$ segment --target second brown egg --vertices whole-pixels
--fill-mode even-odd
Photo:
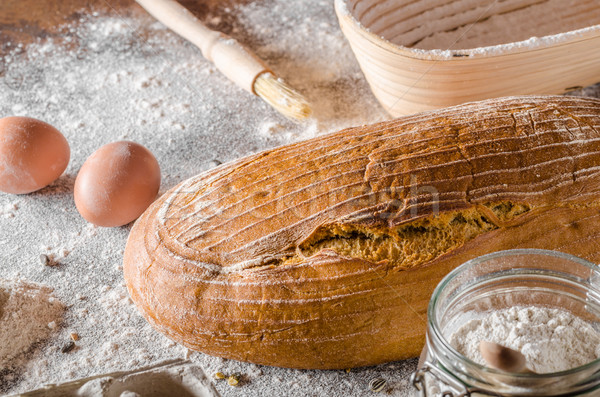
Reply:
[[[95,152],[86,160],[77,176],[74,189],[75,203],[80,214],[88,221],[99,226],[112,227],[124,225],[138,218],[155,199],[159,190],[161,177],[159,164],[153,154],[143,146],[137,143],[128,141],[121,141],[104,145]]]

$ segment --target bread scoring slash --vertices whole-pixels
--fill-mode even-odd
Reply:
[[[345,130],[306,141],[269,150],[222,165],[179,184],[156,201],[133,226],[125,251],[124,273],[130,295],[142,314],[157,330],[188,348],[227,358],[281,367],[333,369],[370,365],[417,356],[424,343],[427,304],[434,288],[442,277],[464,261],[489,252],[513,248],[544,248],[567,252],[596,262],[600,259],[600,101],[595,99],[553,96],[529,96],[486,100]]]

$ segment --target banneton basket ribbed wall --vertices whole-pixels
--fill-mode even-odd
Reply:
[[[335,0],[335,6],[341,27],[351,46],[373,92],[385,109],[394,117],[471,101],[510,95],[533,94],[561,94],[579,87],[600,82],[600,0]]]

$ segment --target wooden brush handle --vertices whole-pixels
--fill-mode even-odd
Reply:
[[[203,56],[214,63],[219,70],[232,81],[249,92],[256,94],[254,88],[254,82],[259,75],[270,70],[261,60],[234,39],[222,33],[214,31],[208,28],[190,12],[176,1],[172,0],[136,0],[145,10],[159,21],[175,32],[201,49]]]

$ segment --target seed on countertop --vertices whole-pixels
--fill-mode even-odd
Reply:
[[[350,373],[351,372],[351,368],[349,368],[345,369],[346,374],[347,373]]]
[[[53,267],[58,266],[60,263],[55,259],[53,254],[49,255],[45,254],[40,254],[39,259],[40,263],[44,266]]]
[[[51,259],[48,255],[44,254],[41,254],[39,257],[40,263],[44,266],[53,266],[53,264]]]
[[[213,377],[216,379],[224,379],[227,377],[221,372],[217,372],[215,373],[214,373]]]
[[[79,339],[79,335],[77,333],[73,332],[71,334],[70,332],[70,337],[72,340],[73,341],[78,341]]]
[[[222,162],[220,160],[216,159],[211,159],[209,163],[210,167],[216,167],[222,164]]]
[[[67,353],[71,351],[75,348],[75,343],[72,341],[70,341],[62,347],[61,352],[63,353]]]
[[[385,379],[379,378],[375,378],[370,381],[369,386],[370,389],[375,392],[379,392],[383,390],[387,383]]]
[[[241,377],[237,374],[235,374],[228,377],[227,381],[230,386],[238,386],[240,378]]]

